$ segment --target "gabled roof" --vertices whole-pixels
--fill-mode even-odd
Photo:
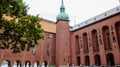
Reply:
[[[97,22],[112,16],[116,14],[120,13],[120,6],[118,6],[114,8],[103,13],[94,17],[87,20],[81,23],[80,23],[72,28],[70,28],[70,31],[75,31],[84,27],[92,24],[97,23]]]
[[[51,21],[46,19],[42,19],[40,22],[41,26],[45,32],[56,33],[56,25],[54,21]]]

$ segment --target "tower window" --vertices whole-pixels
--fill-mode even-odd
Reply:
[[[47,56],[50,56],[50,45],[47,45]]]

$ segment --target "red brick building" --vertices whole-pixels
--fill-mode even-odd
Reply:
[[[55,23],[52,21],[51,21],[44,19],[40,22],[44,31],[44,38],[45,39],[37,41],[39,42],[37,46],[29,51],[23,51],[20,53],[15,54],[11,53],[10,49],[6,49],[4,50],[0,49],[0,64],[4,64],[4,62],[8,62],[9,67],[17,62],[17,65],[23,66],[22,65],[28,66],[32,65],[37,64],[37,66],[42,64],[43,61],[49,65],[56,65],[57,67],[61,65],[73,64],[76,66],[80,66],[80,64],[85,65],[83,66],[88,66],[91,64],[98,66],[116,66],[120,65],[120,6],[114,8],[99,15],[85,21],[71,28],[69,25],[69,18],[67,14],[65,12],[65,8],[62,0],[62,4],[60,8],[60,13],[57,17],[57,22]]]

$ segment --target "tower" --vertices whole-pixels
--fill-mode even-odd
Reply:
[[[57,20],[56,25],[56,63],[57,67],[60,65],[68,65],[66,64],[70,63],[70,39],[69,24],[69,16],[65,13],[65,9],[64,5],[63,0],[62,1],[60,9],[60,12],[57,17],[56,20]]]

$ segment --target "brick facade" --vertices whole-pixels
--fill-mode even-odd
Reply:
[[[27,65],[27,63],[31,63],[29,64],[34,65],[35,61],[39,66],[40,63],[40,65],[44,62],[45,62],[49,65],[56,65],[57,67],[60,65],[74,64],[74,65],[78,66],[81,64],[87,66],[88,66],[91,64],[98,66],[106,66],[110,65],[111,66],[120,65],[120,13],[116,13],[116,14],[98,21],[96,21],[96,23],[91,24],[75,30],[74,31],[70,31],[69,28],[69,22],[67,21],[59,21],[55,24],[56,23],[52,23],[51,28],[53,24],[55,29],[46,29],[51,27],[44,27],[45,30],[44,35],[44,39],[38,41],[38,45],[36,47],[36,51],[34,55],[32,52],[33,49],[30,49],[30,51],[23,51],[20,53],[15,54],[11,53],[10,47],[9,49],[0,49],[0,64],[2,64],[4,60],[5,61],[9,62],[9,66],[13,65],[15,61],[19,62],[21,66],[22,65]],[[48,20],[47,21],[43,21],[45,22],[44,26],[51,24]]]
[[[120,44],[118,44],[119,40],[118,42],[117,36],[119,36],[120,34],[116,34],[116,33],[120,33],[120,21],[119,23],[120,19],[120,14],[116,14],[118,15],[115,15],[106,19],[99,21],[96,23],[80,29],[75,31],[71,33],[72,35],[71,34],[71,39],[72,55],[72,61],[73,59],[72,63],[76,64],[76,65],[82,64],[84,65],[88,65],[92,64],[97,65],[108,65],[114,63],[113,65],[116,64],[114,65],[119,65],[120,63],[120,53],[119,48],[120,50],[119,46]],[[77,45],[79,45],[80,49],[78,50],[80,50],[80,54],[78,55],[76,54],[76,50],[75,50]],[[77,40],[79,44],[77,44],[75,40],[77,35],[79,40]],[[79,59],[76,58],[79,57],[80,57],[80,63],[78,64],[77,62]],[[105,34],[105,33],[107,29],[108,34]],[[87,38],[85,38],[84,34],[86,34]],[[85,41],[83,40],[87,39],[87,41]],[[87,42],[87,45],[84,43]],[[110,42],[111,43],[106,43],[106,42]],[[115,59],[113,60],[109,60],[111,59]],[[118,25],[119,27],[117,27]],[[117,32],[116,30],[117,28]],[[97,44],[97,48],[96,46]],[[89,58],[89,62],[88,60]],[[89,51],[86,51],[87,50]],[[112,57],[113,55],[113,58]]]

